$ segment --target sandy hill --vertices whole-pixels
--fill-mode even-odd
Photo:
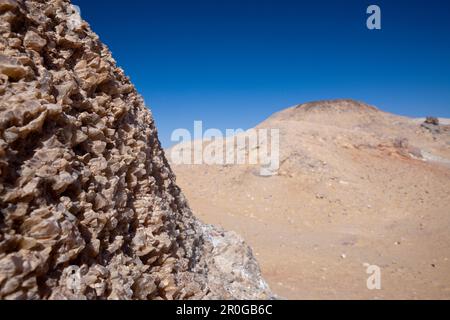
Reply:
[[[417,120],[390,114],[363,103],[350,100],[333,100],[307,103],[284,110],[272,116],[256,128],[280,128],[280,170],[273,177],[261,177],[256,165],[224,166],[192,165],[173,165],[178,183],[186,194],[192,207],[205,222],[218,224],[242,234],[254,249],[262,265],[263,274],[277,294],[290,298],[345,298],[450,298],[450,134],[444,118],[441,126],[429,125]],[[366,264],[379,266],[382,271],[382,290],[369,291],[366,287]]]

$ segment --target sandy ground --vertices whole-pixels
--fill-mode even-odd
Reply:
[[[206,222],[219,225],[241,234],[252,247],[261,265],[263,275],[275,293],[287,299],[450,299],[450,161],[450,133],[444,130],[439,134],[433,134],[420,126],[421,121],[391,115],[352,101],[339,101],[304,105],[285,110],[268,119],[258,128],[280,128],[281,167],[277,176],[261,177],[257,166],[172,165],[180,185],[196,215]],[[381,290],[368,290],[366,282],[369,276],[366,272],[367,264],[381,267]]]

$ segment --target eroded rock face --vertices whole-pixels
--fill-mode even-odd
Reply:
[[[271,296],[250,250],[237,236],[202,224],[193,216],[185,199],[176,184],[157,137],[157,132],[150,112],[122,70],[117,67],[110,53],[66,0],[26,1],[0,0],[0,299],[7,299],[229,299],[265,299]]]

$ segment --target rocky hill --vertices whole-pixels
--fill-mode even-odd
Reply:
[[[264,299],[272,297],[260,275],[259,268],[250,249],[238,236],[201,223],[192,213],[175,180],[160,145],[152,115],[122,70],[118,68],[108,49],[90,29],[68,0],[0,0],[0,295],[0,299]]]
[[[256,128],[280,129],[280,169],[272,176],[260,176],[259,165],[173,165],[179,184],[190,200],[190,204],[203,220],[240,232],[251,245],[261,264],[263,275],[276,293],[288,298],[323,299],[371,299],[378,298],[401,299],[450,298],[450,232],[450,133],[446,119],[412,119],[384,112],[364,103],[351,100],[332,100],[307,103],[292,107],[275,114]],[[367,290],[367,265],[376,265],[382,269],[382,290]],[[192,147],[188,142],[183,147]]]

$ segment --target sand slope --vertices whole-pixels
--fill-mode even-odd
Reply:
[[[258,176],[258,166],[172,165],[180,185],[194,210],[205,222],[217,224],[242,234],[252,247],[262,267],[263,274],[274,291],[281,296],[293,299],[416,299],[450,299],[450,134],[446,126],[441,127],[441,133],[435,135],[421,126],[422,121],[388,114],[366,104],[349,100],[335,100],[310,103],[290,108],[276,114],[258,126],[258,128],[280,128],[281,167],[278,175],[269,178]],[[379,266],[382,272],[382,290],[367,290],[366,263]]]

